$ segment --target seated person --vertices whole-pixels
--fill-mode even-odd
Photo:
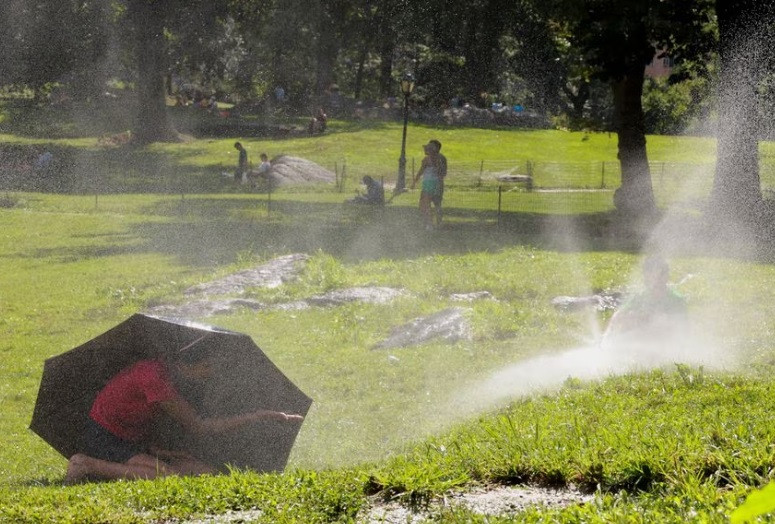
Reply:
[[[650,256],[643,262],[644,291],[628,300],[613,315],[603,336],[603,346],[624,344],[628,346],[635,344],[644,346],[660,342],[680,342],[688,333],[688,314],[686,300],[669,286],[669,267],[666,261],[660,257]]]
[[[312,117],[309,123],[308,130],[309,134],[324,133],[327,127],[327,116],[323,108],[320,108],[316,116]]]
[[[91,407],[87,429],[83,439],[83,452],[75,454],[69,459],[65,481],[70,484],[92,479],[149,479],[169,475],[195,475],[215,472],[214,468],[185,452],[158,449],[151,440],[161,416],[169,416],[187,432],[199,436],[228,432],[261,420],[300,421],[303,417],[275,411],[263,410],[218,418],[202,418],[193,407],[177,390],[186,381],[202,383],[212,376],[214,363],[208,350],[201,344],[194,344],[166,359],[141,360],[127,367],[112,378],[97,395]]]
[[[270,162],[266,153],[261,153],[260,156],[261,162],[257,169],[253,170],[248,173],[248,180],[251,184],[255,187],[257,179],[266,179],[268,174],[272,167]]]
[[[270,170],[272,166],[270,162],[266,153],[260,153],[260,157],[261,162],[255,173],[259,176],[263,176],[267,174]]]
[[[353,203],[376,205],[384,205],[385,201],[384,192],[384,188],[381,182],[374,180],[371,176],[367,175],[363,177],[362,181],[366,188],[366,195],[359,195],[348,202]]]

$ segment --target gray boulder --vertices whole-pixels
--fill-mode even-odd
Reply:
[[[470,324],[464,315],[469,309],[456,307],[443,310],[426,317],[417,318],[408,323],[393,329],[387,339],[375,345],[373,349],[389,349],[401,347],[407,347],[422,344],[433,340],[440,339],[448,343],[452,343],[462,340],[470,340],[472,336]]]

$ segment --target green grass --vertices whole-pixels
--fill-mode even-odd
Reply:
[[[466,186],[493,182],[496,174],[527,171],[527,161],[532,162],[536,185],[551,187],[618,187],[617,135],[605,133],[588,133],[545,130],[440,128],[411,124],[407,136],[407,167],[410,173],[419,166],[422,156],[422,145],[432,138],[441,139],[450,167],[449,184]],[[98,147],[95,135],[55,138],[14,134],[14,126],[0,126],[0,144],[22,147],[46,146],[78,160],[82,179],[75,189],[82,191],[212,191],[227,186],[216,174],[234,168],[237,156],[233,146],[235,137],[202,139],[180,144],[156,144],[139,150]],[[363,175],[368,174],[394,182],[400,153],[401,125],[392,122],[356,124],[333,120],[329,132],[322,136],[281,139],[238,137],[255,163],[261,151],[273,156],[284,154],[304,157],[340,174],[344,170],[352,189]],[[710,182],[715,160],[715,139],[697,137],[649,136],[647,143],[654,179],[665,176],[672,180],[683,180],[687,171],[699,171]],[[767,188],[775,185],[772,144],[764,141],[761,145],[763,183]]]
[[[260,218],[250,197],[231,195],[192,198],[127,195],[100,198],[27,194],[18,207],[0,211],[3,276],[0,403],[3,445],[0,449],[0,516],[15,521],[140,521],[255,507],[265,508],[264,521],[328,521],[353,517],[370,493],[385,491],[416,502],[474,482],[573,484],[610,493],[591,506],[546,513],[530,512],[531,518],[605,519],[640,513],[678,522],[694,512],[721,521],[749,487],[765,482],[774,459],[768,411],[774,396],[767,372],[772,361],[773,269],[770,265],[690,257],[675,260],[674,275],[696,274],[682,287],[703,330],[717,334],[757,373],[751,377],[705,371],[668,370],[586,383],[570,380],[560,392],[487,405],[479,420],[455,406],[455,395],[504,365],[577,346],[592,336],[587,315],[560,313],[549,304],[552,296],[626,287],[637,256],[616,251],[556,251],[485,224],[454,225],[431,238],[416,230],[410,217],[396,223],[370,219],[351,226],[328,209],[329,222],[302,226],[289,215]],[[408,295],[390,305],[353,306],[292,312],[240,313],[207,321],[249,333],[276,363],[315,400],[292,455],[290,472],[283,476],[237,473],[227,477],[110,484],[59,488],[65,461],[27,429],[44,359],[81,343],[149,304],[178,300],[184,287],[298,248],[315,254],[298,282],[275,290],[252,290],[248,296],[270,302],[283,302],[342,287],[361,285],[400,286]],[[498,300],[468,304],[475,340],[450,346],[436,343],[388,352],[369,349],[395,325],[454,304],[449,294],[489,289]],[[463,521],[471,515],[448,514],[443,518]],[[300,194],[297,203],[314,198]]]
[[[0,435],[0,522],[149,522],[259,507],[259,522],[352,522],[374,493],[418,505],[453,489],[484,483],[574,485],[597,492],[594,503],[560,510],[530,510],[513,518],[530,522],[723,522],[749,491],[768,482],[775,462],[770,407],[775,401],[773,334],[775,327],[775,268],[768,262],[686,250],[673,259],[673,279],[693,276],[680,285],[698,330],[737,359],[723,370],[676,367],[585,382],[569,376],[561,388],[518,398],[461,404],[458,396],[504,367],[539,355],[556,355],[589,342],[608,315],[560,312],[551,306],[552,297],[608,289],[629,289],[639,260],[630,240],[604,236],[611,226],[610,193],[530,193],[519,190],[505,196],[501,228],[496,227],[497,194],[473,183],[447,193],[448,226],[427,235],[416,222],[416,193],[399,196],[382,211],[341,205],[342,193],[289,191],[270,195],[230,192],[208,177],[234,161],[230,139],[104,152],[82,139],[62,139],[56,144],[103,159],[87,165],[130,165],[132,170],[166,174],[165,167],[192,182],[188,194],[85,194],[7,193],[11,207],[0,208]],[[287,311],[242,312],[203,320],[247,333],[314,401],[284,476],[237,472],[228,476],[61,486],[66,461],[28,429],[44,359],[80,344],[149,305],[180,301],[185,288],[299,250],[313,255],[299,281],[274,289],[249,289],[247,297],[277,304],[344,287],[374,285],[403,288],[407,295],[390,304]],[[451,163],[475,162],[480,155],[496,161],[565,159],[579,163],[615,160],[615,137],[555,132],[434,129],[412,126],[411,150],[434,135],[442,141]],[[347,165],[393,165],[395,152],[383,143],[401,131],[394,123],[358,129],[335,121],[331,135],[275,142],[245,139],[253,153],[283,151],[325,163],[337,162],[347,150]],[[397,325],[444,308],[463,305],[473,329],[473,341],[449,345],[438,343],[390,351],[370,349]],[[713,143],[705,139],[650,137],[652,161],[712,163]],[[440,522],[485,522],[484,517],[449,508],[435,515]],[[450,294],[487,290],[497,299],[460,304]],[[573,224],[578,228],[572,239],[544,235]],[[130,183],[139,188],[155,187],[153,177],[139,176]],[[45,140],[4,135],[0,140],[42,144]],[[506,515],[487,522],[508,522]]]
[[[265,151],[270,157],[285,154],[306,158],[334,172],[347,196],[359,188],[360,179],[367,174],[393,184],[396,179],[401,132],[399,123],[354,123],[334,121],[326,135],[280,139],[264,139],[247,137],[209,138],[177,144],[156,144],[141,149],[98,146],[96,136],[77,135],[43,139],[39,135],[2,133],[15,130],[14,126],[0,126],[0,149],[12,148],[21,159],[31,162],[43,147],[53,151],[63,171],[42,181],[21,172],[6,171],[9,187],[82,194],[148,193],[243,193],[220,174],[234,169],[237,158],[233,145],[235,139],[242,140],[253,162]],[[496,191],[500,183],[496,177],[506,174],[531,174],[537,190],[603,190],[601,194],[522,196],[507,205],[507,209],[541,213],[591,213],[608,211],[612,208],[610,192],[620,185],[616,134],[534,130],[504,129],[490,130],[410,125],[407,144],[407,166],[409,178],[419,166],[422,156],[422,145],[432,138],[440,139],[449,162],[448,189],[464,191]],[[660,205],[679,203],[685,208],[698,208],[712,187],[715,158],[715,139],[700,137],[649,136],[647,141],[654,191]],[[760,159],[762,188],[769,192],[775,186],[775,152],[771,142],[761,142]],[[477,202],[461,206],[474,208],[482,205]],[[466,199],[497,198],[469,195]]]

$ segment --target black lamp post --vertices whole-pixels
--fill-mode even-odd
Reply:
[[[414,78],[411,74],[407,73],[403,75],[400,83],[401,91],[404,96],[404,109],[403,130],[401,150],[399,161],[399,167],[397,180],[395,188],[395,193],[403,192],[406,188],[406,142],[408,118],[409,113],[408,108],[408,100],[414,88],[415,82]]]

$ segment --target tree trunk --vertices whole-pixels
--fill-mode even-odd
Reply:
[[[584,117],[584,108],[590,96],[590,85],[588,80],[580,80],[578,88],[574,91],[570,85],[566,85],[562,87],[563,92],[571,104],[572,108],[570,112],[571,125],[573,128],[580,127]]]
[[[318,19],[319,26],[317,28],[318,36],[316,48],[316,87],[315,98],[320,101],[333,82],[333,71],[339,49],[339,44],[337,40],[338,29],[337,25],[343,22],[333,13],[326,11],[326,7],[322,5],[321,10],[322,12]]]
[[[133,128],[133,142],[141,144],[156,142],[169,142],[179,140],[179,136],[169,120],[166,108],[166,102],[164,80],[165,71],[164,8],[148,0],[131,0],[127,9],[135,32],[135,49],[137,65],[137,90],[138,101],[137,112]]]
[[[467,18],[463,53],[465,60],[463,74],[464,88],[467,97],[483,107],[488,107],[487,96],[497,85],[495,62],[500,51],[499,40],[504,31],[505,17],[503,13],[507,12],[510,2],[501,0],[489,0],[478,15],[472,13]]]
[[[653,213],[656,209],[647,155],[642,100],[644,77],[644,67],[640,65],[631,66],[623,77],[613,81],[612,86],[618,138],[618,156],[621,167],[621,186],[615,193],[614,202],[617,209],[635,217],[644,217]]]
[[[362,44],[362,48],[359,54],[358,60],[358,64],[354,81],[354,100],[360,100],[363,86],[363,80],[365,68],[365,65],[371,45],[371,38],[365,38]]]
[[[761,59],[763,40],[761,21],[767,18],[759,11],[759,3],[755,0],[716,0],[716,7],[719,29],[720,63],[719,115],[717,135],[717,160],[711,202],[712,213],[726,215],[745,215],[756,209],[762,200],[759,171],[756,94],[756,87],[764,65]]]
[[[384,98],[393,95],[394,84],[392,76],[393,67],[394,39],[395,36],[385,23],[382,28],[380,43],[380,65],[379,88],[380,96]]]

